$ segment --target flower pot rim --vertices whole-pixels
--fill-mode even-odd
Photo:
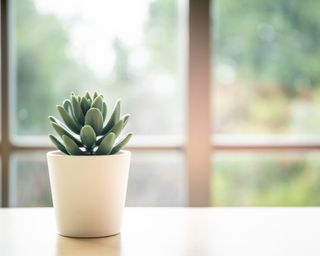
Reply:
[[[53,157],[70,158],[111,158],[120,157],[126,155],[130,155],[131,153],[130,151],[126,150],[121,150],[117,153],[112,155],[67,155],[62,152],[58,150],[55,150],[47,152],[47,156]]]

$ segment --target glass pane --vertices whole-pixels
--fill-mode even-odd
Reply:
[[[116,99],[121,98],[123,103],[123,112],[133,114],[128,128],[138,135],[172,135],[181,134],[183,130],[183,85],[182,87],[184,60],[184,43],[183,30],[185,26],[185,20],[179,11],[185,9],[178,5],[178,0],[106,1],[95,0],[91,1],[21,0],[15,0],[11,2],[11,44],[10,59],[12,95],[13,101],[12,105],[13,131],[15,135],[47,135],[49,128],[47,116],[53,113],[57,114],[55,107],[73,91],[78,94],[83,94],[86,90],[102,92],[109,103],[110,110]]]
[[[213,168],[212,191],[213,205],[218,206],[320,206],[320,152],[297,152],[287,153],[283,152],[275,153],[256,153],[252,152],[246,153],[232,152],[234,153],[218,153],[213,156]]]
[[[46,161],[45,153],[19,153],[12,156],[10,160],[9,181],[9,207],[33,207],[52,206],[52,200],[51,196],[49,178]]]
[[[133,152],[128,188],[127,199],[127,206],[185,206],[187,203],[187,199],[186,176],[184,164],[184,158],[182,153],[174,151],[170,151],[168,152]]]
[[[320,28],[320,17],[318,11],[320,7],[320,1],[308,0],[304,1],[270,0],[246,0],[242,1],[226,0],[217,0],[212,10],[214,38],[213,42],[214,52],[214,132],[221,134],[267,134],[280,135],[285,134],[297,137],[304,135],[320,135],[320,130],[320,61],[320,48],[319,44]]]
[[[171,152],[133,152],[129,178],[126,206],[184,206],[186,203],[186,193],[184,162],[183,155],[178,152],[175,151]],[[18,153],[13,156],[11,160],[11,169],[9,175],[9,207],[16,207],[52,206],[51,196],[45,152],[37,152],[35,153]]]

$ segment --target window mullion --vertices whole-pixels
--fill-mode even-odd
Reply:
[[[188,27],[189,31],[188,62],[188,99],[187,104],[188,108],[187,119],[187,132],[186,159],[188,174],[189,196],[189,206],[209,206],[210,202],[210,182],[211,164],[210,157],[211,153],[210,136],[210,122],[211,118],[210,113],[210,25],[210,0],[204,0],[200,1],[196,0],[189,0],[189,22]]]
[[[2,198],[1,202],[2,207],[8,207],[8,183],[9,161],[11,146],[9,138],[9,102],[8,98],[9,94],[8,83],[8,0],[1,0],[1,164],[2,182],[1,186],[2,190]]]

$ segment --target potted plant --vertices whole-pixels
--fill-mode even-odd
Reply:
[[[130,140],[132,132],[120,139],[118,137],[128,121],[129,115],[120,116],[120,101],[117,101],[108,121],[107,117],[107,105],[102,95],[95,93],[91,97],[88,92],[82,97],[72,93],[70,99],[64,100],[63,104],[57,106],[62,121],[52,116],[48,116],[52,126],[61,139],[50,134],[49,137],[59,151],[47,152],[47,157],[51,189],[57,224],[58,233],[64,236],[77,237],[100,237],[112,235],[119,233],[121,228],[122,216],[125,201],[131,152],[120,149]]]

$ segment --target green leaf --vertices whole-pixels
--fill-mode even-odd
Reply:
[[[74,132],[78,134],[79,134],[81,127],[78,123],[76,123],[72,117],[70,115],[62,106],[58,105],[57,108],[63,120],[67,126],[68,127]]]
[[[114,146],[110,154],[115,154],[119,152],[123,146],[124,146],[128,143],[132,136],[132,133],[130,133],[128,134]]]
[[[85,95],[85,96],[89,103],[90,102],[92,101],[92,99],[88,91],[87,91]]]
[[[100,135],[102,130],[103,124],[103,118],[101,113],[99,109],[95,108],[91,108],[86,114],[85,119],[85,123],[86,125],[90,125],[94,130],[96,134],[96,135]]]
[[[90,104],[87,98],[86,97],[82,97],[81,101],[80,103],[83,114],[85,115],[90,108]]]
[[[72,106],[70,100],[67,99],[63,101],[63,108],[69,113],[71,113],[72,109]]]
[[[57,124],[69,133],[74,137],[78,136],[73,132],[62,122],[56,118],[52,116],[50,116],[48,117],[50,121]]]
[[[107,106],[105,102],[103,102],[102,109],[103,122],[104,121],[105,121],[107,114]]]
[[[93,100],[97,97],[98,97],[98,93],[96,91],[95,93],[94,91]]]
[[[120,116],[120,100],[118,100],[115,105],[113,111],[113,112],[108,122],[104,128],[103,127],[102,134],[104,134],[108,133],[119,120]]]
[[[48,119],[52,122],[61,124],[63,123],[56,118],[52,116],[48,116]]]
[[[77,138],[61,125],[57,123],[53,122],[51,122],[51,124],[54,129],[58,134],[61,138],[65,135],[66,135],[74,140],[74,141],[78,146],[82,146],[82,144]]]
[[[117,121],[117,124],[112,128],[110,132],[113,132],[116,136],[117,138],[118,136],[121,132],[123,128],[124,124],[124,122],[121,118],[118,123]]]
[[[95,132],[91,126],[90,125],[87,125],[83,126],[80,132],[80,135],[82,143],[88,148],[92,148],[93,145],[94,147],[96,140],[96,136]]]
[[[68,155],[69,155],[69,154],[65,147],[54,135],[50,134],[49,135],[50,140],[54,143],[57,148],[58,149],[64,153]]]
[[[77,98],[76,96],[72,96],[72,97],[71,101],[73,110],[74,116],[79,124],[83,125],[84,123],[84,115],[82,111],[82,109],[80,103]]]
[[[119,122],[105,135],[98,138],[100,139],[97,139],[96,144],[96,145],[100,145],[100,144],[105,137],[109,135],[109,133],[114,133],[116,137],[117,138],[121,132],[123,128],[123,120],[119,120]]]
[[[70,155],[84,155],[87,153],[83,151],[82,151],[72,139],[65,135],[64,134],[62,138],[64,143],[64,144],[67,151]]]
[[[125,127],[128,122],[129,118],[130,118],[130,114],[125,114],[127,115],[122,116],[120,120],[123,120],[123,129]]]
[[[101,111],[102,111],[103,101],[103,100],[102,96],[99,96],[95,98],[91,105],[91,108],[96,108],[100,110]]]
[[[104,137],[104,138],[100,144],[98,148],[95,152],[96,155],[108,155],[111,151],[116,137],[114,133],[109,133],[108,135]]]

